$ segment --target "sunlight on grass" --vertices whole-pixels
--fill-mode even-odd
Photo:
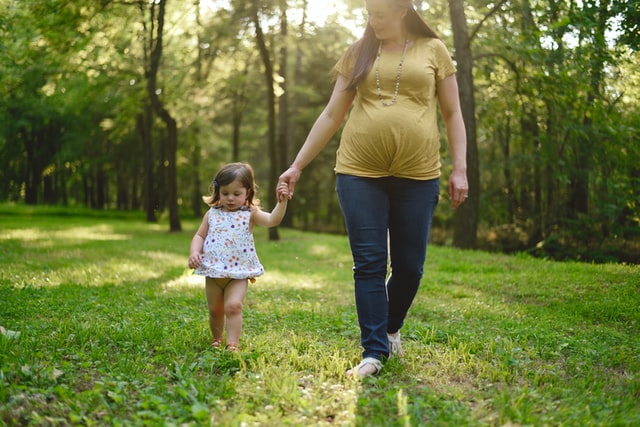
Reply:
[[[321,280],[309,275],[294,274],[288,273],[279,270],[265,273],[264,278],[257,278],[263,286],[275,289],[321,289],[324,285]]]
[[[257,287],[264,289],[277,290],[313,289],[314,290],[321,289],[327,285],[321,280],[321,276],[313,278],[307,275],[293,274],[289,274],[276,270],[277,271],[266,272],[264,275],[257,278],[255,283],[250,284],[250,288]],[[204,286],[205,280],[205,276],[194,274],[192,269],[185,269],[184,273],[180,276],[161,285],[167,289],[173,288],[177,289],[184,288],[199,288]]]
[[[425,288],[416,295],[414,305],[421,305],[434,311],[444,313],[449,320],[458,319],[463,319],[469,317],[476,319],[494,318],[513,319],[518,319],[524,317],[520,306],[516,304],[508,304],[499,297],[495,297],[482,292],[477,292],[470,289],[467,291],[439,290],[437,296],[433,296],[433,291]]]
[[[174,290],[200,288],[204,289],[205,279],[203,276],[194,274],[192,269],[185,269],[184,273],[180,276],[174,279],[169,281],[162,284],[162,288],[166,290],[170,289]]]
[[[330,257],[335,254],[333,249],[327,245],[316,244],[312,244],[309,248],[309,254],[315,256],[326,257]]]
[[[23,229],[11,229],[0,232],[0,239],[11,239],[25,241],[36,247],[53,247],[57,242],[64,241],[68,244],[75,244],[90,241],[129,240],[132,236],[116,233],[111,226],[101,224],[90,227],[73,227],[60,230],[47,230],[31,228]]]
[[[234,408],[229,411],[220,411],[215,418],[222,425],[233,425],[232,413],[237,413],[239,408],[252,408],[251,412],[244,410],[243,419],[249,425],[273,426],[282,425],[355,425],[358,396],[361,392],[362,385],[357,381],[343,377],[345,370],[350,366],[349,357],[341,351],[332,352],[329,347],[316,340],[323,337],[317,334],[307,334],[303,331],[285,330],[279,329],[262,334],[247,337],[246,346],[260,350],[256,356],[245,361],[246,367],[234,378],[237,395],[233,402]]]
[[[54,271],[38,271],[34,272],[30,275],[21,278],[22,286],[26,285],[35,287],[44,286],[58,286],[62,284],[75,284],[88,286],[113,285],[120,285],[131,282],[132,280],[136,282],[155,279],[160,276],[160,272],[151,265],[144,266],[143,264],[132,262],[122,262],[118,260],[108,260],[91,266],[81,265],[57,269]],[[21,283],[15,283],[16,286]]]
[[[140,254],[148,259],[145,261],[151,261],[152,264],[159,265],[170,266],[174,266],[186,265],[186,256],[177,256],[172,253],[161,251],[142,251]]]
[[[178,266],[185,263],[183,258],[170,253],[155,251],[147,251],[139,253],[137,257],[115,258],[111,257],[87,260],[85,252],[79,250],[55,252],[48,254],[49,260],[28,261],[33,266],[9,278],[15,287],[29,287],[58,286],[62,284],[74,284],[88,286],[113,285],[122,285],[128,283],[150,281],[160,278],[164,273],[158,266]]]

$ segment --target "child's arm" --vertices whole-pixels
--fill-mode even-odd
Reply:
[[[190,268],[198,268],[202,260],[202,257],[204,241],[208,232],[209,225],[208,220],[209,211],[207,211],[197,231],[192,240],[190,247],[190,254],[188,264]]]
[[[259,209],[255,209],[252,213],[252,219],[254,223],[260,226],[269,227],[274,227],[280,224],[286,212],[288,197],[284,197],[280,200],[279,200],[272,212],[266,212]]]

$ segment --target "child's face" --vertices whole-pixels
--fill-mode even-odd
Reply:
[[[223,208],[229,211],[234,211],[240,209],[245,203],[247,199],[247,190],[238,179],[226,185],[221,186],[219,190],[220,201]]]

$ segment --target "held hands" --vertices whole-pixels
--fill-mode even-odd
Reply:
[[[289,187],[287,183],[285,182],[280,182],[277,186],[276,193],[277,191],[277,200],[280,202],[287,202],[290,198],[289,191]]]
[[[468,196],[469,188],[466,173],[465,171],[458,171],[454,170],[451,175],[449,179],[448,186],[448,192],[452,203],[452,207],[456,208],[462,204],[466,200]]]
[[[280,176],[278,181],[277,192],[278,200],[283,201],[284,198],[291,200],[293,196],[296,182],[300,179],[301,172],[297,167],[291,166]]]

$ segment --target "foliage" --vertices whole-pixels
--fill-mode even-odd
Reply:
[[[623,255],[617,259],[633,259],[638,242],[640,222],[638,121],[638,2],[533,0],[492,2],[469,0],[464,3],[472,45],[480,171],[480,211],[479,246],[486,249],[532,249],[541,242],[567,244],[562,251],[596,251],[606,243]],[[139,211],[148,197],[161,220],[168,210],[167,130],[157,118],[145,116],[146,89],[145,60],[149,56],[150,2],[74,1],[20,2],[0,0],[0,201]],[[268,130],[262,67],[245,9],[249,2],[185,1],[169,1],[156,93],[178,123],[177,169],[179,214],[189,217],[201,216],[201,198],[218,166],[234,159],[253,163],[264,200],[268,200],[271,159],[267,149]],[[281,64],[281,47],[288,46],[286,87],[275,69],[275,94],[290,96],[289,129],[277,130],[286,135],[278,149],[278,163],[290,161],[327,101],[332,88],[330,73],[332,65],[361,31],[366,21],[361,1],[340,2],[320,25],[302,12],[312,10],[312,1],[257,1],[272,64]],[[339,134],[304,172],[289,210],[288,223],[299,229],[344,232],[334,187],[333,162]],[[415,2],[448,46],[453,46],[447,2]],[[451,163],[443,149],[442,201],[435,223],[439,241],[451,243],[452,210],[446,204],[446,181]],[[143,127],[149,125],[152,157],[149,166],[144,164]],[[519,230],[503,244],[490,238],[507,230]],[[289,33],[281,37],[279,16],[288,13]]]
[[[624,71],[630,63],[637,63],[637,53],[621,45],[616,46],[614,28],[619,10],[608,2],[585,2],[580,5],[541,1],[507,5],[482,24],[498,30],[493,33],[479,32],[476,71],[479,92],[486,96],[478,111],[481,126],[483,201],[481,205],[484,224],[488,229],[505,225],[526,226],[527,240],[518,249],[530,248],[537,243],[549,239],[573,242],[564,249],[594,249],[589,240],[622,240],[618,247],[634,245],[635,238],[625,239],[639,228],[638,213],[633,200],[637,198],[637,147],[625,143],[637,137],[636,119],[624,99],[634,92],[633,75]]]
[[[287,426],[312,425],[375,426],[484,426],[507,425],[628,426],[640,423],[640,316],[640,273],[637,266],[584,264],[430,247],[421,290],[402,330],[406,357],[388,361],[381,375],[361,381],[345,377],[344,371],[359,360],[358,332],[353,304],[349,248],[345,237],[284,229],[281,242],[269,242],[264,228],[256,234],[258,252],[268,272],[250,288],[245,303],[241,353],[233,354],[211,349],[201,277],[194,276],[185,267],[191,233],[167,233],[159,225],[145,223],[142,213],[119,213],[1,205],[0,210],[0,370],[0,425],[154,425]],[[185,221],[185,229],[195,230],[198,221]]]

